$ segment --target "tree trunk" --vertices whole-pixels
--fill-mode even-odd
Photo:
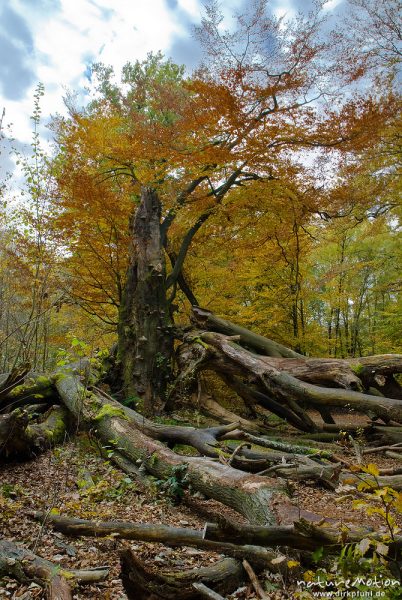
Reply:
[[[0,415],[0,458],[6,458],[21,459],[34,456],[55,445],[64,441],[67,428],[67,412],[65,408],[60,406],[53,406],[36,422],[31,422],[27,411],[18,409],[8,414]]]
[[[118,336],[118,356],[121,364],[125,398],[131,397],[141,400],[145,413],[152,414],[164,404],[167,385],[170,378],[171,360],[173,352],[173,339],[169,328],[171,324],[166,293],[166,277],[164,251],[161,245],[160,226],[161,208],[159,198],[155,191],[149,188],[142,188],[140,203],[133,217],[131,228],[132,238],[126,284],[119,315]]]
[[[191,363],[192,346],[195,347],[195,355],[193,372],[212,369],[227,382],[241,379],[258,392],[266,395],[271,401],[293,412],[303,423],[302,429],[313,432],[320,429],[303,410],[301,406],[322,407],[348,407],[364,413],[375,415],[386,423],[392,421],[402,424],[402,401],[390,398],[378,397],[346,389],[321,387],[302,381],[285,371],[278,371],[276,360],[255,354],[243,348],[236,343],[240,340],[219,333],[207,332],[196,335],[190,333],[187,338],[189,343],[181,346],[181,355],[186,362]],[[191,372],[190,363],[186,369]],[[272,412],[278,412],[271,407]],[[401,361],[400,355],[397,360]]]
[[[304,358],[302,355],[276,342],[258,334],[256,334],[245,328],[216,316],[212,312],[197,306],[193,306],[192,311],[191,320],[197,328],[218,332],[230,336],[239,335],[241,343],[245,346],[260,354],[273,357],[296,358]]]
[[[222,593],[232,593],[244,579],[243,570],[240,562],[230,558],[223,559],[208,567],[199,567],[180,572],[174,571],[156,572],[139,560],[131,549],[126,549],[121,556],[121,575],[124,587],[129,600],[196,600],[200,597],[198,593],[193,587],[193,583],[204,582],[212,586]]]
[[[194,489],[235,509],[251,521],[262,524],[277,522],[277,506],[286,499],[279,482],[246,473],[207,458],[190,456],[182,457],[142,433],[140,423],[136,423],[126,415],[121,406],[115,401],[89,392],[81,384],[79,378],[68,366],[55,377],[55,385],[64,404],[79,422],[94,430],[105,444],[110,445],[111,440],[121,453],[133,463],[141,461],[146,470],[160,479],[172,476],[172,469],[186,463],[188,481]]]
[[[237,559],[245,558],[257,568],[268,569],[274,572],[278,572],[278,566],[270,563],[276,556],[273,552],[259,546],[243,545],[210,541],[204,538],[202,530],[173,527],[161,524],[141,523],[135,523],[120,521],[105,521],[80,519],[39,512],[32,513],[33,518],[41,522],[51,523],[54,528],[66,535],[73,536],[105,537],[110,536],[116,539],[122,539],[164,544],[173,547],[192,547],[211,552],[222,553]]]

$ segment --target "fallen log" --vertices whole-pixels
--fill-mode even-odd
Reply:
[[[30,363],[25,363],[17,367],[14,367],[8,374],[4,374],[0,376],[0,406],[3,401],[10,393],[13,389],[21,384],[24,380],[30,369]]]
[[[245,543],[265,547],[279,546],[302,550],[313,551],[322,546],[326,547],[329,551],[338,552],[341,547],[348,543],[356,543],[367,537],[374,540],[383,541],[383,534],[372,531],[367,528],[348,527],[344,524],[338,528],[327,524],[323,526],[301,518],[292,525],[285,525],[273,527],[258,526],[245,524],[238,524],[231,522],[222,522],[218,524],[207,522],[204,527],[204,539],[218,542]],[[402,536],[396,535],[390,543],[391,548],[402,549]]]
[[[191,320],[197,328],[222,333],[229,336],[240,336],[241,343],[259,353],[267,356],[291,358],[304,358],[302,355],[276,342],[258,334],[256,334],[245,328],[216,316],[212,312],[197,306],[192,306]]]
[[[40,375],[30,374],[27,378],[25,375],[24,379],[20,379],[15,382],[15,386],[8,386],[0,400],[0,413],[8,413],[17,408],[40,402],[44,402],[51,405],[57,395],[51,381],[48,377]]]
[[[311,466],[306,466],[294,464],[284,465],[286,464],[277,464],[258,474],[262,476],[270,475],[274,474],[279,477],[299,481],[316,481],[324,487],[334,490],[336,489],[339,483],[341,465],[320,465],[316,464]]]
[[[208,332],[198,336],[205,345],[203,361],[199,359],[196,367],[199,371],[209,369],[215,371],[218,375],[223,372],[227,381],[228,374],[240,377],[246,378],[276,401],[288,406],[295,411],[298,405],[301,418],[303,412],[299,405],[307,405],[315,407],[345,407],[375,415],[385,422],[394,421],[402,424],[402,401],[384,397],[380,398],[371,395],[344,389],[323,387],[304,382],[285,372],[278,371],[274,366],[270,365],[267,358],[258,356],[242,348],[231,339],[221,334]],[[317,431],[318,427],[314,425],[310,428],[312,432]],[[191,344],[192,335],[188,339]]]
[[[208,567],[199,567],[182,571],[155,571],[141,561],[131,549],[125,549],[121,555],[121,577],[123,585],[129,600],[177,600],[195,600],[199,599],[198,591],[193,587],[193,583],[204,583],[221,593],[226,594],[234,591],[244,579],[242,566],[240,562],[231,558],[225,558]]]
[[[161,543],[174,547],[188,546],[203,550],[226,554],[228,556],[241,560],[245,557],[255,568],[264,568],[275,572],[280,569],[270,562],[275,558],[276,554],[261,547],[238,544],[216,542],[204,539],[202,530],[196,530],[184,528],[180,528],[157,524],[136,523],[112,521],[106,522],[68,517],[40,512],[33,512],[29,515],[38,521],[49,523],[58,531],[66,535],[75,536],[105,537],[110,536],[117,539],[134,540],[155,543]]]
[[[342,531],[335,522],[326,522],[322,526],[322,519],[313,513],[302,511],[302,518],[295,517],[293,524],[268,526],[235,523],[222,518],[218,524],[206,522],[203,530],[178,528],[157,524],[91,520],[74,518],[51,514],[46,516],[43,512],[33,512],[30,516],[41,522],[46,518],[46,523],[50,523],[54,529],[68,536],[112,537],[116,539],[134,540],[155,543],[162,543],[172,547],[188,546],[224,554],[239,559],[245,558],[256,568],[264,568],[274,572],[282,570],[279,565],[271,562],[277,555],[266,548],[279,546],[302,550],[312,551],[322,545],[337,552],[342,545],[351,542],[358,542],[367,535],[375,540],[382,540],[383,534],[372,531],[368,528],[342,525]],[[392,543],[395,548],[402,548],[402,536],[395,535]]]
[[[301,380],[321,386],[338,387],[355,390],[362,390],[363,385],[366,390],[373,386],[382,391],[384,395],[391,398],[402,399],[402,386],[394,379],[393,374],[402,373],[402,354],[389,354],[348,359],[312,358],[306,357],[280,344],[224,319],[218,317],[211,312],[195,305],[192,309],[191,320],[196,328],[222,334],[226,336],[239,336],[239,342],[241,346],[263,356],[270,357],[269,361],[276,369],[285,371]]]
[[[395,380],[394,375],[402,373],[402,355],[398,354],[387,354],[382,355],[363,357],[352,359],[346,359],[352,368],[358,375],[366,389],[373,388],[378,391],[381,395],[387,396],[391,398],[402,399],[402,386]]]
[[[13,578],[22,583],[29,583],[33,581],[45,588],[46,592],[46,598],[49,600],[72,600],[72,591],[70,585],[77,583],[92,583],[102,581],[106,579],[108,575],[108,569],[104,567],[95,569],[83,570],[73,570],[60,568],[60,566],[40,557],[21,545],[8,540],[0,540],[0,576],[8,576]]]
[[[73,371],[72,366],[67,366],[54,377],[54,382],[63,403],[79,423],[95,431],[97,436],[108,446],[112,440],[118,451],[132,462],[141,461],[147,471],[161,479],[171,476],[173,468],[184,463],[187,465],[187,478],[192,487],[208,497],[214,498],[235,509],[252,522],[265,523],[275,523],[277,519],[276,508],[280,499],[284,497],[283,489],[277,481],[266,479],[240,471],[207,458],[195,457],[183,457],[173,452],[158,442],[143,434],[139,425],[127,415],[120,404],[110,398],[106,398],[89,391],[81,384],[78,374]]]

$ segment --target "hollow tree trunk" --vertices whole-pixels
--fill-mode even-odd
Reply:
[[[173,352],[173,343],[170,331],[170,318],[166,292],[166,283],[165,260],[161,244],[160,227],[161,208],[159,198],[155,191],[149,188],[142,188],[140,203],[134,215],[131,226],[132,237],[126,283],[119,315],[118,338],[118,356],[121,363],[125,397],[136,397],[141,399],[146,413],[152,414],[157,405],[163,404],[167,385],[170,378],[171,359]]]

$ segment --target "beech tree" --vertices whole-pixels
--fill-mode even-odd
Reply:
[[[181,69],[157,55],[144,62],[125,66],[121,88],[113,82],[111,70],[99,64],[95,70],[98,81],[96,98],[84,112],[71,111],[71,118],[55,124],[62,151],[60,158],[60,181],[65,209],[60,218],[67,231],[77,232],[73,255],[84,282],[89,280],[91,292],[80,292],[82,304],[111,323],[114,308],[118,309],[119,359],[126,394],[142,398],[149,413],[157,402],[164,404],[167,386],[172,382],[172,326],[176,292],[179,287],[193,305],[197,301],[184,276],[184,263],[194,238],[205,224],[225,210],[235,214],[238,188],[254,197],[253,213],[261,209],[272,185],[281,188],[279,195],[286,201],[286,189],[295,185],[302,172],[295,160],[301,149],[320,148],[328,154],[333,147],[339,152],[361,147],[375,136],[379,121],[386,119],[392,103],[380,105],[371,98],[365,100],[357,94],[330,106],[329,100],[334,90],[333,82],[354,82],[362,72],[353,70],[346,57],[334,56],[333,40],[322,40],[320,10],[289,22],[269,16],[263,3],[257,3],[250,15],[238,17],[238,29],[232,34],[221,32],[218,8],[211,4],[199,32],[205,48],[209,48],[208,69],[204,66],[190,79],[185,79]],[[126,243],[124,219],[131,222],[129,262],[121,249]],[[297,291],[294,298],[294,333],[298,336],[299,320]],[[93,260],[101,267],[102,281]],[[300,287],[298,282],[289,284],[296,290]],[[95,236],[93,225],[94,217],[97,223]]]

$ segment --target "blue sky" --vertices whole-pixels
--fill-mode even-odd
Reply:
[[[45,121],[57,112],[64,112],[63,97],[68,90],[79,91],[84,101],[90,63],[99,61],[112,65],[118,73],[125,62],[145,58],[148,52],[160,50],[177,62],[186,64],[190,71],[200,59],[200,50],[192,35],[192,26],[200,22],[203,9],[202,0],[0,0],[0,113],[5,108],[4,124],[12,124],[11,130],[18,146],[30,142],[31,136],[31,126],[29,116],[32,112],[34,91],[39,80],[44,84],[46,92],[41,104]],[[297,8],[308,6],[310,0],[272,0],[270,4],[274,12],[279,16],[286,13],[290,16]],[[222,0],[221,7],[228,16],[237,10],[246,10],[251,0]],[[1,161],[3,167],[11,168],[12,164],[7,152],[7,140],[4,140]],[[333,8],[343,0],[329,0],[327,8]]]

